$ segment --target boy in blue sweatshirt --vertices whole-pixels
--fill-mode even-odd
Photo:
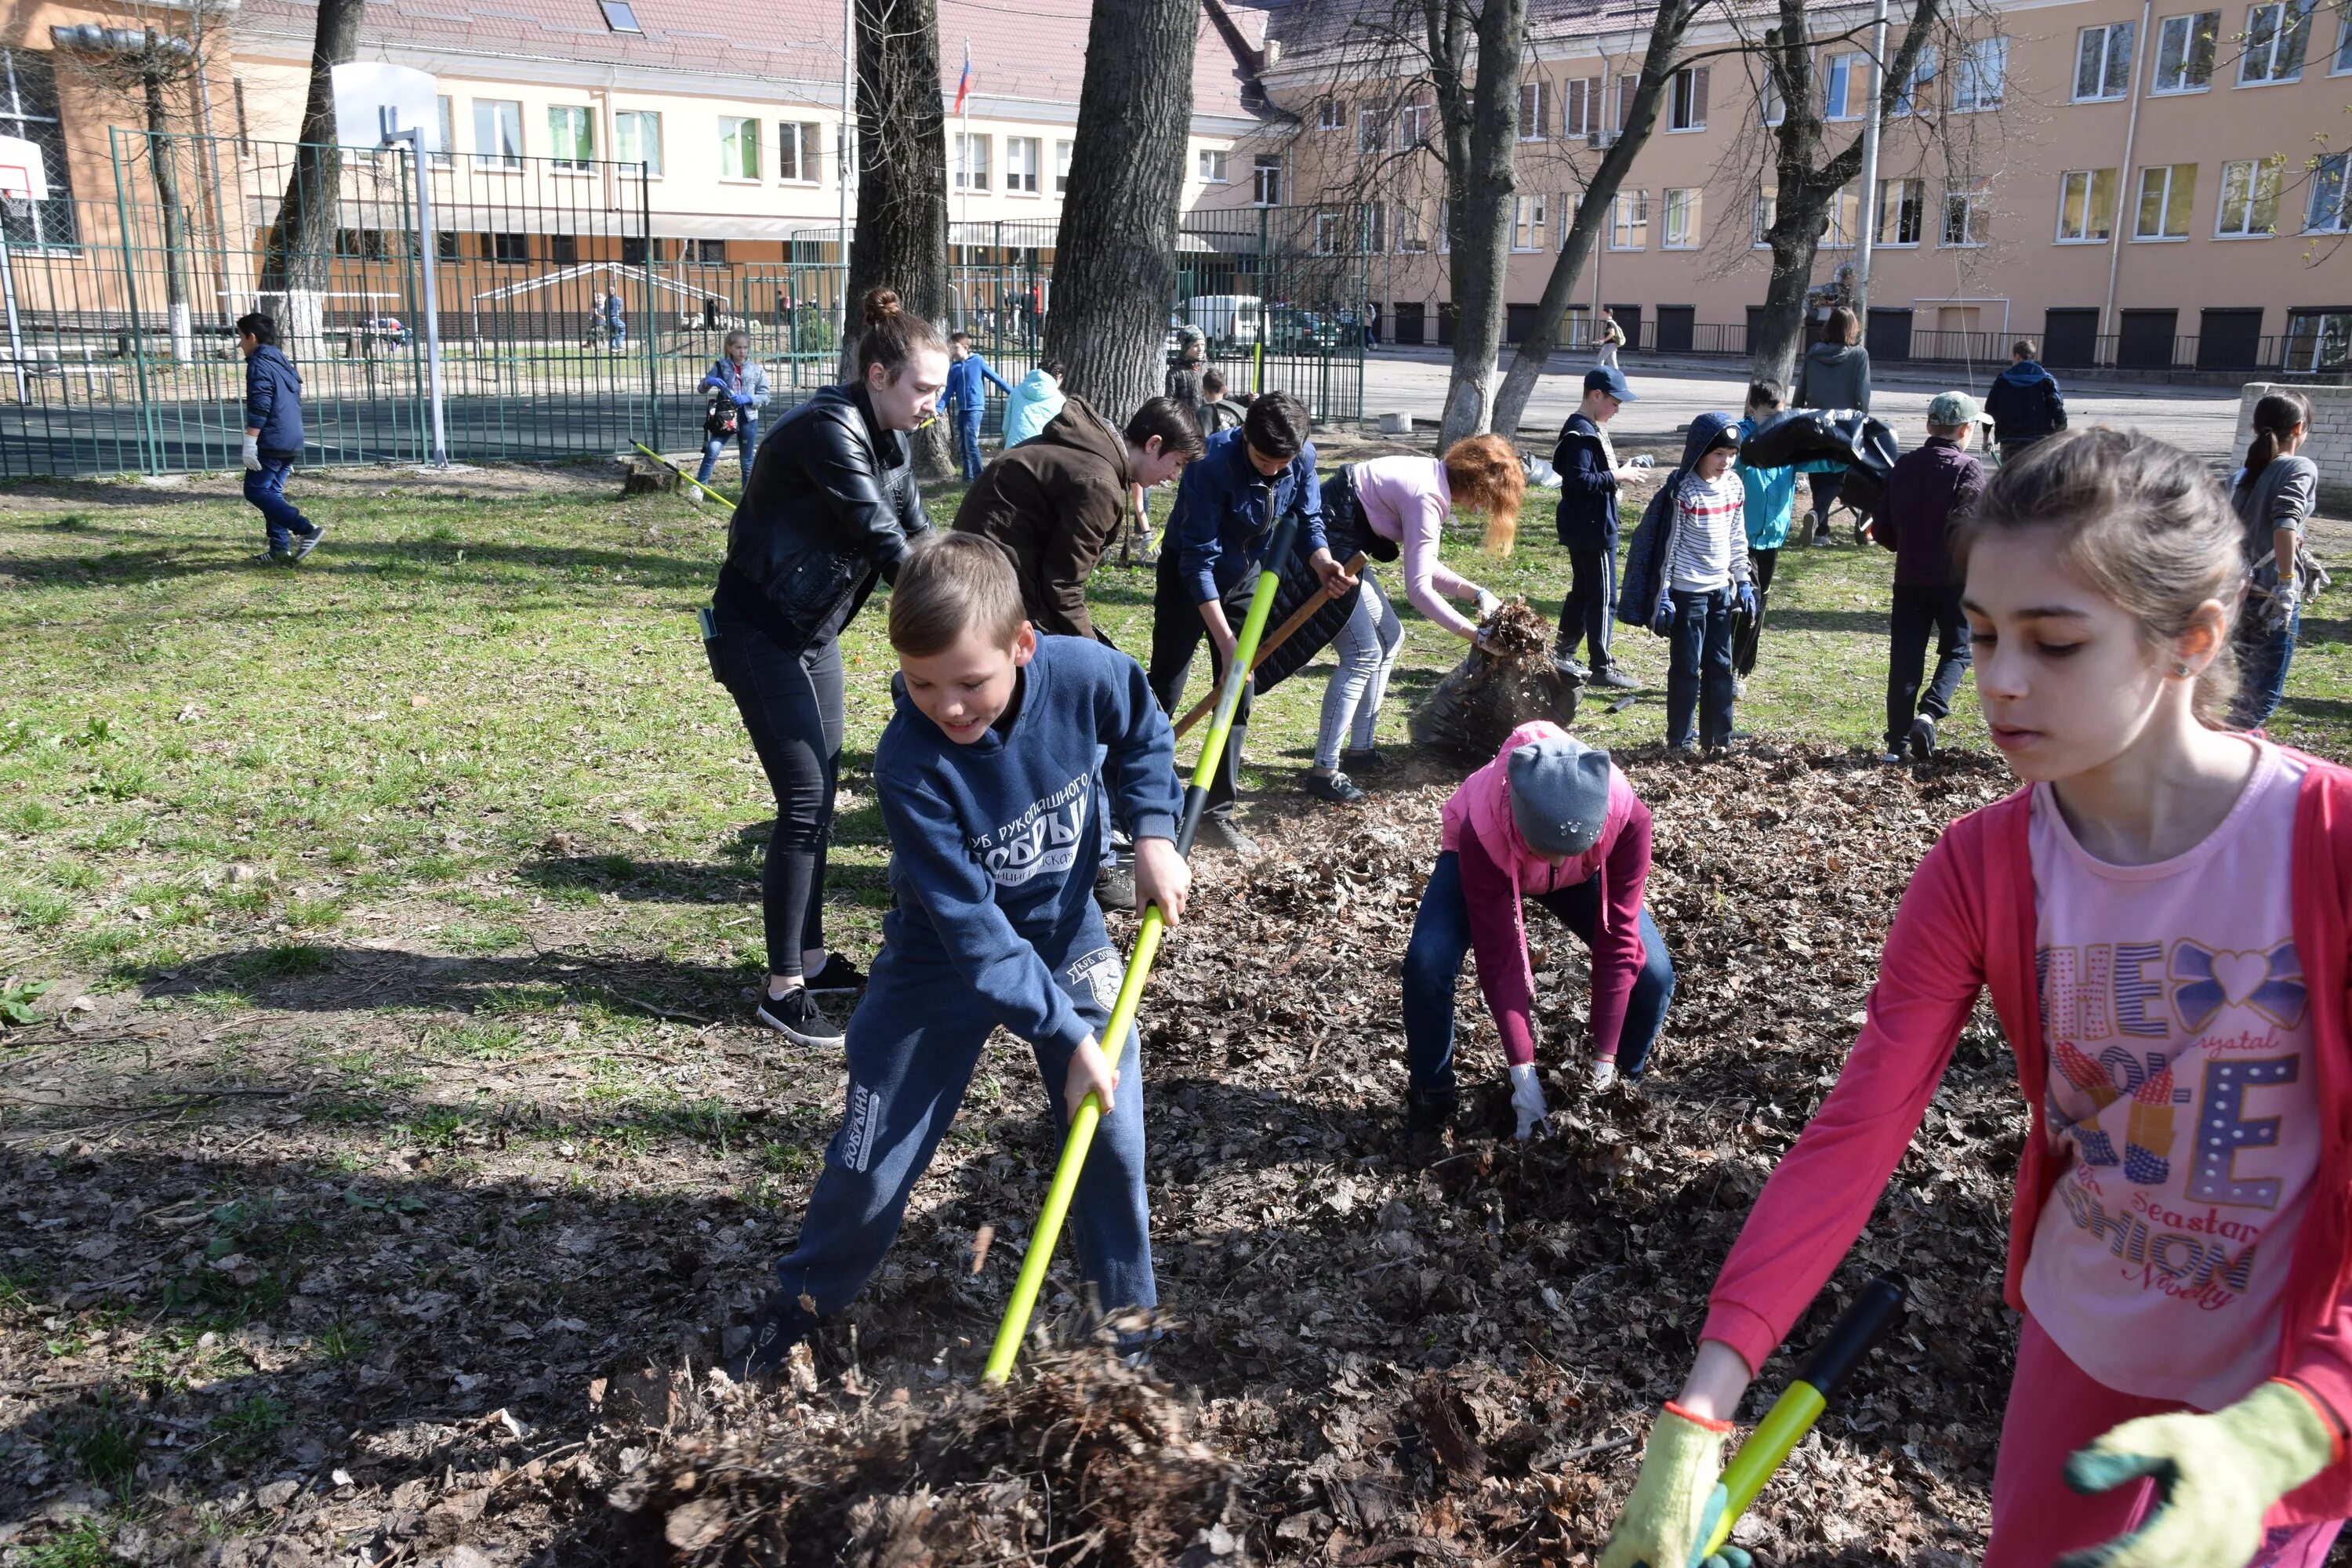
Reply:
[[[983,468],[980,448],[980,435],[985,403],[985,383],[992,383],[1008,397],[1015,390],[971,349],[968,334],[961,330],[950,334],[950,365],[941,404],[951,416],[962,475],[967,483],[978,479]]]
[[[300,376],[278,346],[278,331],[272,316],[254,311],[236,321],[239,348],[247,361],[243,450],[244,496],[264,517],[268,549],[260,560],[289,564],[305,559],[320,542],[324,528],[310,521],[284,495],[284,487],[302,452],[304,435],[299,398]]]
[[[999,1025],[1031,1043],[1047,1099],[1062,1121],[1092,1091],[1104,1112],[1071,1209],[1082,1279],[1107,1311],[1157,1305],[1149,1244],[1138,1037],[1115,1042],[1116,1068],[1099,1043],[1125,968],[1092,898],[1106,812],[1114,809],[1135,837],[1138,900],[1159,903],[1171,925],[1182,915],[1190,872],[1173,847],[1179,806],[1172,731],[1134,659],[1089,638],[1038,637],[1024,617],[1017,576],[1002,549],[980,534],[941,534],[918,547],[898,570],[887,626],[901,665],[893,716],[874,752],[876,791],[893,850],[889,874],[897,899],[867,988],[847,1027],[848,1101],[795,1241],[736,1368],[744,1378],[771,1373],[822,1318],[845,1309],[879,1266],[902,1222],[908,1197],[954,1118],[989,1034]]]

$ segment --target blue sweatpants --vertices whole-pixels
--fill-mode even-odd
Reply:
[[[845,1308],[877,1270],[901,1226],[909,1194],[954,1119],[995,1020],[940,950],[934,935],[895,910],[886,920],[883,946],[845,1035],[850,1083],[844,1123],[830,1143],[796,1242],[775,1268],[785,1301],[810,1297],[821,1317]],[[1139,1045],[1132,1028],[1118,1054],[1117,1109],[1100,1121],[1071,1207],[1071,1224],[1083,1278],[1105,1311],[1158,1305],[1149,1240]],[[1063,988],[1097,1035],[1107,1025],[1124,966],[1090,900],[1070,928],[1038,947]],[[1058,1047],[1033,1047],[1056,1131],[1066,1124],[1062,1097],[1072,1052]]]
[[[955,412],[955,428],[959,458],[963,478],[968,481],[978,480],[984,466],[980,445],[983,409],[960,409]]]

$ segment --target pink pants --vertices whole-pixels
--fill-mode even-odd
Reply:
[[[2153,1484],[2145,1481],[2086,1498],[2066,1486],[2062,1470],[2069,1455],[2126,1420],[2186,1409],[2179,1404],[2125,1394],[2097,1383],[2072,1362],[2029,1313],[2024,1320],[1993,1482],[1991,1538],[1983,1568],[2049,1568],[2059,1554],[2101,1543],[2138,1527],[2152,1500]],[[2338,1521],[2298,1526],[2273,1525],[2249,1568],[2319,1568],[2343,1524]]]

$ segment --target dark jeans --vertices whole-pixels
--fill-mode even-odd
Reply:
[[[269,550],[282,553],[289,550],[294,536],[307,537],[319,531],[284,495],[283,489],[294,467],[293,459],[262,455],[260,469],[244,472],[243,489],[244,499],[263,514]]]
[[[1589,667],[1596,676],[1610,668],[1610,647],[1617,585],[1614,542],[1608,546],[1569,549],[1572,581],[1563,601],[1556,647],[1559,656],[1573,658],[1580,643],[1589,649]]]
[[[1999,446],[2000,463],[2004,466],[2020,458],[2033,446],[2045,437],[2036,437],[2001,441]]]
[[[1456,1089],[1454,1058],[1455,996],[1464,959],[1471,946],[1469,918],[1455,851],[1441,852],[1423,895],[1402,965],[1402,1016],[1407,1037],[1409,1091],[1417,1100],[1442,1101],[1454,1098]],[[1639,918],[1644,952],[1642,968],[1634,981],[1615,1056],[1620,1071],[1630,1078],[1640,1074],[1657,1037],[1675,986],[1675,973],[1660,933],[1645,906]],[[1601,905],[1601,881],[1599,878],[1532,899],[1591,946]]]
[[[1751,572],[1757,596],[1757,611],[1754,618],[1744,623],[1735,640],[1734,673],[1743,679],[1753,671],[1760,646],[1760,637],[1769,612],[1769,596],[1780,549],[1750,548]]]
[[[2241,673],[2241,685],[2231,708],[2231,726],[2238,730],[2255,730],[2264,726],[2280,705],[2299,626],[2299,605],[2286,626],[2276,633],[2263,630],[2259,624],[2261,601],[2250,597],[2248,613],[2252,618],[2236,633],[2236,649]]]
[[[1672,748],[1690,745],[1694,713],[1697,715],[1698,742],[1706,748],[1727,744],[1733,725],[1732,589],[1704,592],[1673,591],[1674,622],[1668,633],[1672,651],[1666,699],[1667,743]]]
[[[958,410],[955,416],[955,427],[957,448],[964,479],[969,482],[980,478],[983,467],[980,445],[982,410]]]
[[[1180,569],[1178,549],[1172,540],[1163,542],[1157,564],[1151,646],[1147,679],[1156,699],[1171,719],[1181,717],[1181,704],[1192,661],[1207,631],[1193,598],[1195,590]],[[1251,710],[1254,687],[1245,683],[1234,717],[1231,732],[1207,793],[1205,810],[1229,816],[1237,794],[1238,771]],[[1222,683],[1224,663],[1212,644],[1213,681]],[[1180,761],[1180,776],[1189,780],[1191,772]],[[1241,624],[1230,616],[1229,622],[1237,635]],[[1205,727],[1192,732],[1205,739]]]
[[[751,473],[758,437],[757,420],[746,410],[739,415],[735,439],[740,448],[741,478],[746,485]],[[706,436],[703,458],[696,477],[698,481],[708,482],[728,441],[723,437]]]
[[[776,975],[800,976],[803,952],[824,949],[822,913],[827,854],[844,729],[844,673],[838,642],[829,639],[800,654],[786,650],[748,622],[730,615],[723,605],[716,611],[720,633],[715,646],[719,661],[775,796],[776,815],[764,861],[762,896],[768,971]]]
[[[1916,714],[1924,714],[1939,721],[1948,715],[1961,681],[1973,664],[1970,632],[1961,608],[1963,590],[1959,585],[1928,587],[1897,584],[1893,590],[1886,700],[1888,750],[1902,751]],[[1937,637],[1937,658],[1934,676],[1922,693],[1926,647],[1931,632]]]
[[[1825,538],[1829,531],[1829,514],[1844,486],[1846,476],[1841,471],[1806,474],[1811,495],[1811,515]]]

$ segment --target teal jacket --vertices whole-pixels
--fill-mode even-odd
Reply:
[[[1776,550],[1784,546],[1790,526],[1797,470],[1794,467],[1759,468],[1751,466],[1743,459],[1736,466],[1745,488],[1745,518],[1748,541],[1751,550]],[[1738,426],[1743,444],[1759,426],[1753,417],[1743,417]]]

